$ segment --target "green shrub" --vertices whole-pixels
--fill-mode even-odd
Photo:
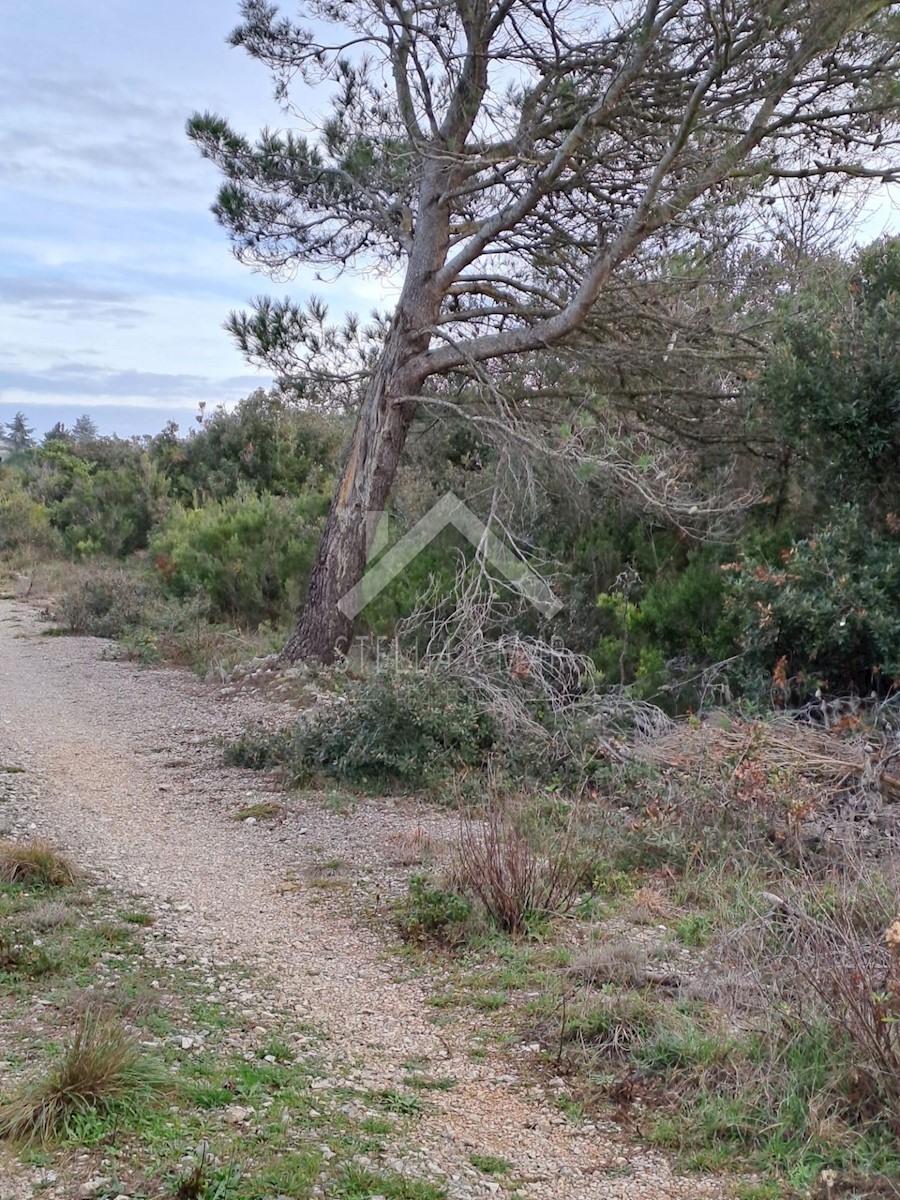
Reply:
[[[697,704],[696,683],[700,669],[733,656],[737,650],[737,622],[725,605],[725,585],[720,568],[721,551],[715,547],[696,549],[686,560],[682,556],[656,572],[646,585],[637,575],[630,591],[603,592],[597,599],[597,608],[606,634],[596,644],[592,656],[601,678],[609,684],[626,684],[633,699],[652,699],[670,709],[682,711]]]
[[[403,936],[411,941],[435,941],[450,945],[457,945],[464,940],[467,926],[471,916],[471,904],[466,898],[455,891],[444,888],[428,874],[418,873],[410,877],[407,898],[395,909],[395,920]]]
[[[743,646],[750,660],[770,673],[781,660],[786,677],[802,676],[828,684],[833,693],[855,687],[866,692],[882,678],[891,680],[900,674],[900,535],[876,532],[855,506],[837,509],[830,524],[784,550],[776,564],[768,557],[749,553],[729,570],[729,607],[739,624]]]
[[[900,239],[888,237],[856,252],[853,261],[839,265],[829,257],[810,273],[803,289],[788,302],[776,329],[774,344],[754,389],[761,419],[783,448],[783,482],[774,491],[791,500],[793,509],[827,513],[836,502],[851,502],[872,513],[897,512],[900,447],[897,431],[900,420]]]
[[[59,531],[65,548],[71,556],[81,558],[101,554],[123,557],[146,547],[150,529],[167,507],[167,482],[141,447],[134,443],[115,438],[103,438],[77,447],[54,439],[34,451],[25,473],[25,484],[29,494],[46,506],[52,526]]]
[[[227,763],[261,771],[281,767],[296,785],[316,775],[330,776],[350,786],[375,791],[433,788],[463,767],[483,764],[497,737],[493,723],[455,681],[433,673],[401,671],[379,671],[367,679],[352,683],[347,693],[337,701],[300,720],[293,728],[272,733],[249,731],[225,749]]]
[[[648,587],[632,622],[633,632],[645,632],[667,658],[686,655],[698,662],[714,662],[723,660],[735,652],[735,631],[731,615],[724,612],[724,582],[720,568],[720,553],[706,549],[694,554],[679,574],[655,582]]]
[[[226,747],[224,756],[227,765],[253,770],[269,770],[286,764],[290,761],[293,738],[291,729],[270,733],[259,731],[248,731]]]
[[[175,508],[168,521],[151,539],[151,552],[155,566],[167,589],[177,598],[183,599],[201,592],[209,598],[211,618],[253,626],[283,617],[301,594],[312,566],[324,510],[324,500],[319,495],[295,499],[245,494],[197,509]]]
[[[168,480],[175,498],[188,506],[229,499],[243,490],[255,493],[292,496],[330,490],[330,476],[337,467],[347,431],[342,420],[310,409],[299,410],[277,395],[258,389],[229,412],[221,407],[203,417],[201,427],[181,438],[176,425],[170,425],[151,442],[151,455]]]
[[[381,671],[353,687],[341,704],[320,710],[311,720],[297,725],[291,752],[294,766],[300,776],[322,772],[352,786],[381,790],[392,788],[415,790],[435,785],[460,768],[481,763],[497,737],[493,723],[457,682],[437,674],[412,671]]]
[[[51,526],[49,513],[46,506],[34,500],[11,482],[0,488],[0,555],[27,549],[50,554],[62,549],[58,534]]]

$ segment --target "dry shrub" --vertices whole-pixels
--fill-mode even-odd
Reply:
[[[559,832],[543,827],[526,829],[527,805],[522,796],[507,796],[495,790],[483,819],[469,819],[462,822],[458,855],[458,883],[462,890],[476,898],[498,928],[516,936],[526,932],[529,922],[568,911],[578,897],[580,873],[576,859],[577,830],[573,815]]]
[[[622,939],[602,942],[592,948],[574,962],[569,969],[569,974],[583,982],[593,986],[613,984],[623,987],[641,987],[647,982],[648,956],[644,947],[635,942]]]
[[[145,622],[149,610],[158,598],[158,586],[155,581],[125,567],[113,565],[97,565],[86,569],[75,569],[66,581],[49,614],[60,625],[73,634],[118,639],[132,632]]]
[[[838,1200],[842,1197],[848,1200],[898,1200],[900,1196],[900,1183],[897,1179],[882,1175],[852,1171],[837,1171],[833,1169],[823,1169],[820,1173],[819,1178],[807,1194],[810,1200]]]
[[[439,850],[439,843],[418,825],[415,829],[394,831],[387,836],[387,861],[396,866],[417,866],[433,859]]]
[[[825,1124],[834,1120],[859,1134],[868,1128],[887,1128],[900,1135],[900,919],[888,924],[882,908],[880,930],[873,934],[870,926],[879,918],[872,912],[869,930],[861,926],[856,911],[842,907],[839,894],[831,899],[833,910],[812,916],[818,901],[810,890],[785,898],[764,892],[769,912],[727,935],[711,947],[708,969],[700,972],[690,987],[690,995],[716,1005],[764,1040],[769,1052],[752,1067],[753,1086],[769,1097],[786,1094],[791,1074],[799,1070],[817,1078],[817,1096],[808,1100],[807,1131],[817,1126],[816,1106],[822,1106]],[[798,1047],[808,1046],[801,1059]]]
[[[37,904],[32,908],[29,918],[29,924],[34,928],[46,931],[70,925],[75,921],[75,914],[70,906],[62,902],[50,900],[46,900]]]
[[[639,989],[651,986],[666,988],[677,988],[681,986],[682,978],[664,965],[651,966],[651,957],[641,944],[621,938],[601,942],[590,949],[569,967],[568,974],[583,983],[593,987],[602,987],[608,985],[629,989]],[[662,952],[658,950],[652,957],[659,958]]]
[[[100,990],[96,987],[74,988],[66,997],[65,1009],[68,1019],[79,1022],[85,1019],[98,1018],[108,1022],[126,1021],[130,1025],[144,1025],[149,1016],[160,1009],[160,992],[144,982],[138,982],[134,987],[127,990],[117,988]]]
[[[856,1119],[877,1118],[887,1120],[895,1134],[900,1134],[900,919],[893,921],[880,943],[861,935],[854,925],[837,920],[815,921],[801,918],[798,922],[798,971],[802,982],[815,994],[834,1025],[837,1036],[845,1042],[850,1052],[845,1080],[846,1098]]]
[[[663,890],[657,885],[649,884],[637,888],[632,895],[627,911],[628,919],[636,924],[643,925],[657,924],[671,918],[673,914],[673,906],[670,900]]]
[[[18,1143],[45,1145],[63,1134],[73,1117],[94,1110],[101,1110],[118,1101],[133,1104],[147,1100],[166,1083],[166,1076],[163,1067],[143,1052],[135,1039],[121,1023],[90,1007],[81,1015],[73,1036],[60,1059],[43,1075],[23,1085],[17,1094],[0,1106],[0,1136]]]
[[[69,886],[77,880],[79,873],[73,862],[49,843],[42,840],[33,840],[26,843],[0,842],[0,883],[17,884],[39,889],[48,889]]]

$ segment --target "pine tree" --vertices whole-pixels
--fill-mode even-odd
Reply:
[[[71,432],[63,422],[57,422],[44,436],[43,440],[45,444],[54,441],[66,443],[70,441],[72,436]]]
[[[33,428],[28,426],[23,412],[19,411],[15,415],[12,421],[7,426],[7,437],[17,451],[26,450],[34,445]]]
[[[192,117],[188,133],[225,178],[213,211],[229,233],[239,258],[280,278],[301,266],[333,272],[399,272],[403,281],[394,311],[366,324],[354,319],[333,327],[322,302],[260,299],[250,313],[232,314],[227,325],[246,356],[296,389],[326,385],[358,416],[298,624],[284,651],[288,659],[330,660],[350,644],[354,624],[341,605],[367,569],[367,514],[384,510],[416,411],[422,404],[458,408],[471,397],[500,399],[481,421],[517,436],[518,425],[537,409],[534,378],[524,379],[527,409],[516,411],[497,383],[502,366],[552,347],[577,347],[590,319],[598,322],[597,351],[611,364],[632,352],[601,312],[674,251],[702,263],[709,249],[740,237],[776,242],[780,209],[816,212],[845,180],[900,180],[900,18],[891,0],[731,0],[724,5],[665,0],[624,0],[611,9],[556,0],[534,5],[497,0],[302,0],[300,25],[283,16],[273,0],[242,0],[242,19],[230,40],[270,68],[286,112],[297,112],[291,86],[301,82],[332,101],[312,138],[299,129],[265,130],[254,143],[212,113]],[[554,388],[545,397],[553,420]]]
[[[89,414],[84,414],[75,421],[72,432],[72,437],[77,444],[82,445],[95,441],[99,436],[99,428]]]

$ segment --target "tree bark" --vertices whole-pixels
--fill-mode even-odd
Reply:
[[[449,215],[439,199],[449,183],[446,170],[437,165],[425,174],[420,190],[419,222],[403,288],[381,356],[363,398],[340,481],[324,527],[303,610],[281,656],[291,662],[306,660],[329,663],[348,652],[353,634],[353,620],[338,608],[339,601],[361,580],[366,568],[368,514],[384,511],[422,388],[429,372],[422,365],[441,306],[443,291],[436,274],[446,255],[449,236]]]
[[[398,404],[398,398],[408,396],[411,383],[403,366],[410,349],[400,330],[391,335],[364,397],[338,487],[325,524],[301,616],[284,649],[282,657],[291,662],[306,660],[329,663],[348,652],[353,634],[353,621],[338,608],[340,600],[358,583],[366,570],[368,515],[385,509],[416,406],[409,398]]]
[[[281,656],[289,661],[308,660],[329,663],[350,650],[354,621],[338,608],[340,600],[359,583],[365,573],[369,514],[384,511],[425,380],[433,373],[424,362],[449,284],[438,274],[446,262],[450,244],[450,209],[446,196],[462,178],[446,150],[467,137],[487,88],[489,6],[479,6],[479,19],[466,22],[470,52],[432,153],[425,156],[404,283],[383,350],[362,403],[339,485],[326,521],[302,612]],[[416,126],[413,141],[423,136]]]

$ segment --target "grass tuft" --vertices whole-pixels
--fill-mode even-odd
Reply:
[[[232,819],[236,821],[244,821],[249,819],[260,820],[271,820],[281,816],[284,807],[276,802],[259,802],[254,804],[242,807],[235,812]]]
[[[79,873],[73,862],[49,843],[41,840],[33,840],[26,843],[0,842],[0,883],[26,886],[37,889],[59,888],[72,885],[77,879]]]
[[[45,931],[71,926],[75,921],[75,912],[68,904],[54,900],[43,900],[35,905],[31,911],[29,921],[32,928]]]
[[[0,1106],[0,1136],[17,1143],[45,1145],[65,1135],[72,1119],[89,1112],[107,1109],[116,1102],[134,1105],[151,1098],[166,1082],[165,1072],[159,1063],[145,1054],[123,1024],[115,1018],[90,1007],[81,1015],[72,1039],[57,1062],[53,1063],[45,1074],[25,1084],[15,1095]]]

